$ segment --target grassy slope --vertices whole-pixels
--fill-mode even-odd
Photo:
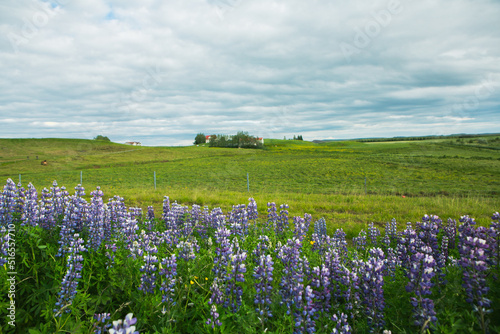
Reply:
[[[154,205],[159,213],[164,194],[181,203],[220,206],[226,210],[235,204],[247,202],[248,197],[253,196],[258,202],[261,213],[265,214],[265,202],[289,203],[291,215],[301,215],[305,212],[313,214],[314,220],[324,216],[332,228],[343,227],[351,234],[356,233],[362,225],[371,221],[384,222],[394,217],[401,221],[416,221],[425,213],[457,218],[461,214],[470,214],[485,224],[492,212],[500,208],[500,141],[476,139],[472,141],[430,140],[410,142],[332,142],[319,144],[298,141],[266,140],[266,150],[231,149],[200,147],[135,147],[118,144],[85,140],[55,139],[0,139],[0,179],[4,181],[9,177],[17,182],[18,174],[22,174],[23,185],[32,182],[40,192],[43,187],[49,187],[54,179],[69,188],[76,186],[83,171],[83,183],[88,192],[99,185],[108,197],[119,195],[124,197],[128,205]],[[250,175],[250,194],[246,190],[246,172]],[[157,191],[153,187],[153,171],[157,176]],[[49,166],[40,166],[40,160],[48,159]],[[367,196],[364,187],[365,175],[367,179]]]

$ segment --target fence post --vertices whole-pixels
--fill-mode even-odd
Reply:
[[[365,175],[364,180],[365,194],[366,196],[367,192],[367,179]]]
[[[249,193],[249,174],[247,171],[247,190]]]
[[[21,174],[19,174],[19,184],[21,184]]]
[[[156,171],[154,171],[154,187],[156,191]]]

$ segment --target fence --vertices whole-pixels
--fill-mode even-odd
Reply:
[[[236,173],[214,177],[209,174],[200,173],[196,175],[175,175],[159,173],[155,170],[149,171],[139,171],[131,175],[112,174],[93,170],[84,171],[64,171],[55,173],[35,174],[18,174],[19,182],[25,186],[31,182],[36,188],[51,187],[53,180],[57,181],[59,186],[74,187],[79,183],[88,189],[98,186],[105,189],[141,188],[147,190],[154,190],[166,188],[182,188],[195,189],[200,188],[212,190],[227,190],[239,192],[285,192],[330,194],[334,193],[347,194],[417,195],[462,195],[499,196],[500,180],[489,181],[488,188],[468,187],[463,184],[447,180],[426,179],[390,178],[372,178],[364,176],[328,178],[312,177],[307,180],[298,180],[282,178],[269,178],[269,176],[256,173],[252,174],[248,172],[244,175]],[[15,176],[10,178],[15,180]]]

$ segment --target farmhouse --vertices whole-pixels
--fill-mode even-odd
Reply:
[[[141,146],[141,143],[140,142],[136,142],[130,141],[132,142],[126,142],[125,144],[131,145],[134,146]]]

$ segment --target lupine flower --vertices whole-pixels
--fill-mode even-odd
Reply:
[[[220,279],[216,276],[211,286],[210,290],[212,293],[208,303],[211,307],[211,311],[210,313],[211,317],[206,322],[207,326],[211,324],[213,329],[216,325],[221,327],[222,324],[219,319],[219,313],[217,313],[217,305],[222,305],[225,299],[224,296],[223,289],[220,284]]]
[[[6,185],[4,186],[3,191],[0,196],[0,225],[5,226],[13,222],[13,214],[15,211],[18,193],[15,183],[9,178]]]
[[[314,289],[313,293],[314,295],[314,307],[318,312],[327,313],[330,308],[331,293],[330,280],[330,272],[328,266],[325,264],[323,264],[319,267],[314,267],[312,271],[312,276],[311,285]]]
[[[361,279],[360,285],[363,297],[363,302],[365,305],[365,314],[366,314],[370,331],[381,329],[385,325],[384,316],[384,312],[385,304],[383,286],[384,282],[383,278],[384,262],[381,258],[383,258],[383,251],[379,248],[370,250],[371,255],[364,265],[363,275],[359,278]]]
[[[141,283],[138,289],[144,292],[144,294],[149,293],[154,293],[156,285],[156,276],[157,268],[155,264],[159,262],[155,254],[159,253],[155,245],[150,245],[149,243],[145,245],[144,252],[144,256],[143,258],[144,264],[139,270],[143,273],[141,277]]]
[[[92,197],[88,215],[89,225],[89,230],[88,249],[93,249],[91,250],[97,251],[104,239],[104,226],[106,223],[104,220],[105,216],[103,200],[102,201],[103,193],[98,186],[96,190],[91,192]]]
[[[287,240],[287,245],[281,246],[277,245],[277,257],[282,261],[284,269],[282,269],[283,275],[280,284],[280,290],[279,292],[282,297],[280,304],[286,304],[288,309],[287,314],[289,314],[294,296],[294,290],[298,281],[303,275],[302,269],[299,265],[300,261],[300,253],[302,245],[301,240],[294,238]]]
[[[367,236],[366,232],[363,230],[361,230],[358,235],[358,237],[354,237],[353,240],[353,242],[358,252],[365,252],[366,248],[366,244]]]
[[[341,313],[340,317],[335,314],[332,317],[332,321],[335,323],[335,327],[333,329],[331,334],[350,334],[352,329],[349,325],[348,322],[348,318],[346,314],[342,313]]]
[[[147,209],[147,220],[152,221],[155,219],[155,215],[154,208],[153,206],[148,206]]]
[[[267,216],[268,218],[266,226],[264,228],[268,230],[271,229],[275,229],[275,225],[276,226],[278,221],[278,217],[277,213],[276,204],[273,202],[268,202],[267,205],[268,209],[267,210],[268,214]]]
[[[53,198],[51,194],[48,189],[44,188],[42,192],[40,204],[40,216],[39,225],[43,228],[47,230],[51,230],[55,226],[56,222],[56,214],[53,203]]]
[[[36,189],[30,182],[28,185],[28,189],[26,193],[26,199],[24,217],[23,225],[29,224],[32,226],[37,226],[39,217],[38,194]]]
[[[93,330],[94,328],[94,334],[101,334],[106,333],[107,329],[111,327],[111,323],[107,323],[110,319],[110,314],[108,313],[103,313],[101,314],[95,314],[94,317]]]
[[[368,237],[370,240],[373,247],[377,247],[378,245],[377,239],[380,235],[380,232],[378,228],[374,226],[374,224],[372,221],[368,226]]]
[[[53,184],[53,185],[50,189],[50,195],[52,199],[52,202],[55,220],[56,220],[61,216],[64,214],[64,203],[65,205],[64,195],[60,188],[59,188],[57,183],[54,179]]]
[[[249,227],[248,224],[248,219],[247,212],[244,204],[240,205],[235,205],[229,214],[227,223],[232,235],[237,236],[244,239],[248,232]]]
[[[227,228],[223,227],[216,230],[215,235],[216,241],[218,245],[215,251],[214,265],[213,270],[214,274],[220,278],[226,277],[227,273],[227,268],[233,251],[232,246],[229,240],[230,232]]]
[[[288,209],[289,208],[288,204],[283,204],[281,205],[280,206],[280,212],[278,218],[274,227],[276,235],[281,235],[285,232],[284,231],[288,229],[289,220],[288,217],[289,214]]]
[[[175,305],[172,296],[173,296],[177,273],[177,265],[175,253],[171,255],[171,257],[163,258],[160,264],[160,269],[159,274],[162,279],[162,281],[160,289],[163,293],[162,298],[162,302],[168,305]]]
[[[68,306],[72,305],[72,301],[77,292],[78,281],[81,277],[82,264],[83,258],[80,253],[86,250],[83,245],[84,242],[82,238],[79,238],[79,234],[75,234],[69,248],[67,259],[67,271],[63,279],[61,290],[58,294],[58,300],[55,305],[54,313],[58,316],[60,316],[63,309],[65,309],[65,312],[70,312]]]
[[[133,318],[133,315],[134,314],[130,313],[126,315],[125,319],[116,321],[113,321],[113,328],[109,329],[109,333],[112,334],[139,334],[139,332],[135,331],[135,327],[134,324],[136,324],[137,320],[136,318]]]
[[[431,289],[433,285],[432,279],[435,275],[435,271],[436,263],[432,255],[432,249],[428,246],[423,246],[420,251],[412,255],[410,269],[408,273],[409,282],[405,289],[409,292],[413,292],[416,296],[411,298],[411,303],[413,307],[413,313],[415,321],[415,325],[421,328],[421,330],[425,330],[429,328],[429,324],[437,322],[436,313],[434,310],[434,304],[432,300],[423,296],[431,295]]]
[[[314,307],[314,295],[313,291],[309,285],[304,288],[304,285],[301,283],[297,283],[296,289],[297,291],[294,295],[294,305],[295,310],[294,314],[295,326],[294,334],[298,334],[306,332],[309,333],[315,333],[315,325],[314,317],[316,310]]]
[[[467,296],[466,301],[474,306],[474,311],[478,312],[481,327],[485,330],[486,324],[485,316],[493,310],[490,309],[491,301],[486,296],[489,290],[486,282],[486,278],[488,269],[487,259],[488,245],[486,241],[487,230],[483,227],[479,227],[471,230],[471,235],[460,237],[460,252],[461,256],[460,263],[463,268],[463,285]]]
[[[181,258],[187,261],[196,259],[195,251],[199,252],[200,247],[197,243],[197,239],[195,238],[190,238],[189,240],[185,241],[181,241],[177,244],[177,248],[180,250],[179,253],[179,258]]]
[[[260,263],[260,258],[261,256],[266,254],[266,252],[270,249],[271,245],[271,243],[268,236],[266,235],[261,235],[258,237],[258,241],[256,246],[254,250],[253,249],[254,260],[256,263]]]
[[[8,262],[7,260],[8,256],[9,246],[10,236],[8,230],[4,227],[6,226],[0,226],[0,267],[1,267]]]
[[[254,199],[255,198],[249,198],[249,203],[247,207],[248,220],[253,220],[255,221],[258,217],[257,203],[256,202]]]
[[[246,273],[246,269],[245,262],[247,256],[246,252],[240,249],[237,238],[235,238],[232,245],[233,253],[230,258],[228,271],[226,275],[226,281],[225,285],[226,289],[226,299],[223,307],[228,307],[234,314],[238,311],[241,305],[242,300],[243,288],[237,283],[245,282],[244,273]]]
[[[255,285],[256,291],[254,302],[257,306],[256,310],[261,318],[264,319],[268,317],[272,317],[272,314],[270,310],[271,300],[271,296],[273,276],[273,267],[274,263],[270,255],[261,255],[259,259],[258,264],[254,269],[253,277],[256,281]]]
[[[170,209],[170,200],[168,196],[164,196],[163,204],[162,209],[163,207],[162,216],[162,220],[166,222],[168,213],[169,213]]]
[[[296,216],[297,217],[293,217],[294,225],[294,236],[299,239],[302,240],[304,239],[306,235],[309,228],[309,225],[306,224],[304,218]]]

